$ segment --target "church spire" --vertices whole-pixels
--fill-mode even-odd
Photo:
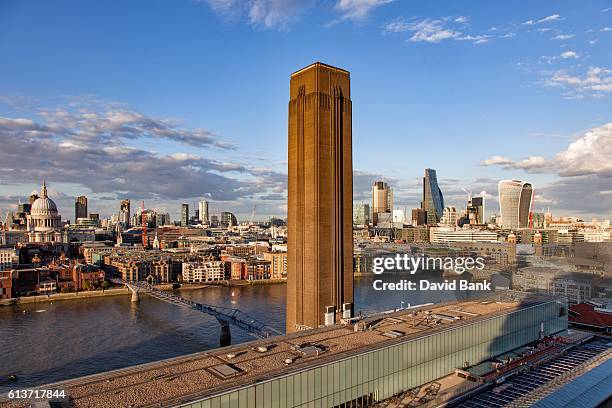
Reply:
[[[47,194],[46,181],[47,180],[43,179],[43,183],[41,189],[41,198],[47,198]]]

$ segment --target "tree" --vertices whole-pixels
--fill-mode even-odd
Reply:
[[[83,290],[91,290],[92,288],[91,282],[89,280],[85,280],[83,283]]]

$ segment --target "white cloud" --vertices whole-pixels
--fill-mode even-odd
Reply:
[[[605,27],[599,30],[601,32],[608,32],[612,31],[612,28],[610,27]]]
[[[487,159],[482,162],[482,165],[486,166],[497,165],[509,165],[513,164],[513,160],[509,158],[501,156],[492,156],[491,158]]]
[[[561,176],[571,176],[597,174],[612,176],[612,123],[608,123],[604,125],[590,130],[570,144],[566,150],[559,153],[556,158],[558,162],[559,172]]]
[[[492,156],[492,157],[483,161],[480,165],[487,166],[500,166],[506,169],[522,169],[528,171],[538,170],[550,167],[550,161],[540,156],[531,156],[525,159],[519,161],[515,161],[506,157],[498,156]]]
[[[594,96],[600,94],[604,94],[612,91],[612,70],[600,67],[590,67],[584,77],[577,75],[572,75],[564,70],[553,72],[551,76],[547,78],[545,83],[550,86],[558,86],[566,88],[570,91],[569,95]]]
[[[347,19],[357,21],[361,21],[367,18],[371,11],[376,8],[394,1],[395,0],[339,0],[336,4],[336,8],[342,15],[341,19]]]
[[[560,55],[561,58],[566,59],[578,59],[579,57],[579,56],[575,51],[567,50],[569,51],[562,52]]]
[[[589,44],[593,45],[597,43],[599,40],[600,39],[595,38],[597,39],[589,40]]]
[[[301,14],[315,3],[315,0],[199,0],[199,2],[205,1],[214,12],[225,18],[232,20],[243,20],[248,21],[251,25],[268,29],[287,29],[290,23],[298,19]]]
[[[608,123],[598,127],[594,128],[587,131],[575,140],[564,150],[556,154],[555,159],[549,159],[539,156],[533,156],[517,161],[505,157],[495,156],[485,160],[481,164],[485,166],[491,166],[496,165],[506,169],[520,169],[532,172],[553,172],[563,177],[569,177],[589,175],[612,177],[612,132],[612,123]]]
[[[448,28],[445,28],[441,20],[434,20],[427,19],[413,24],[409,30],[414,31],[410,41],[414,42],[423,42],[438,43],[443,40],[460,37],[461,33]]]
[[[383,27],[383,31],[387,33],[395,33],[412,32],[409,42],[416,42],[439,43],[445,40],[470,41],[475,44],[481,44],[489,41],[493,37],[489,35],[473,34],[464,32],[465,26],[469,18],[463,16],[455,17],[442,17],[444,18],[434,19],[429,18],[413,21],[408,21],[400,19],[388,23]]]
[[[612,184],[612,123],[608,123],[586,131],[576,139],[565,149],[556,154],[552,160],[539,156],[534,156],[521,160],[516,161],[500,156],[494,156],[481,163],[486,166],[497,165],[506,170],[521,170],[533,173],[547,173],[557,175],[559,179],[547,185],[535,187],[540,193],[540,198],[536,197],[536,204],[550,203],[555,204],[556,208],[566,212],[593,215],[598,214],[610,217],[612,206],[612,194],[606,194]]]
[[[554,14],[537,20],[529,20],[523,23],[523,25],[535,25],[543,23],[552,22],[557,21],[561,19],[561,16],[558,14]]]
[[[551,40],[567,40],[572,38],[576,36],[573,34],[559,34],[551,38]]]
[[[164,200],[183,199],[201,196],[207,192],[215,200],[234,200],[254,198],[270,192],[284,192],[286,183],[286,175],[269,170],[252,167],[252,160],[243,164],[234,160],[219,161],[216,154],[206,157],[192,149],[212,146],[221,147],[228,155],[231,150],[215,135],[201,129],[188,129],[179,127],[168,121],[152,118],[132,110],[92,109],[79,103],[69,108],[47,108],[40,111],[41,120],[37,121],[27,118],[0,118],[0,140],[14,148],[0,150],[0,183],[23,184],[38,182],[43,178],[59,183],[79,185],[97,195],[121,195],[130,198]],[[162,139],[178,142],[188,149],[167,154],[159,153],[128,145],[129,140],[141,139],[155,141]],[[28,158],[28,172],[22,171],[24,157]]]

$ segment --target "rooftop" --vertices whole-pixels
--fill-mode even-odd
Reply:
[[[128,406],[137,401],[139,406],[173,405],[206,397],[240,387],[356,355],[369,351],[449,329],[551,300],[551,297],[525,294],[510,291],[477,299],[417,307],[364,319],[373,329],[364,331],[355,331],[352,325],[338,325],[250,342],[162,361],[57,383],[43,388],[66,389],[77,407],[107,407]]]
[[[320,62],[315,62],[291,74],[292,77],[302,72],[307,70],[318,66],[341,72],[350,75],[350,72],[341,68],[340,68]]]

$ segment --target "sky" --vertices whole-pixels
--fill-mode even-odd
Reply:
[[[89,210],[107,217],[116,212],[123,197],[178,217],[181,203],[209,199],[211,213],[228,210],[247,220],[255,207],[255,219],[286,215],[287,115],[290,73],[318,60],[350,71],[353,116],[354,201],[370,201],[370,184],[380,178],[392,184],[397,209],[419,207],[424,168],[436,168],[446,203],[464,209],[468,193],[485,195],[489,214],[498,211],[497,182],[503,179],[521,179],[535,184],[535,210],[549,209],[555,214],[612,219],[612,1],[568,1],[284,0],[118,0],[101,2],[89,0],[1,0],[0,15],[0,215],[12,210],[45,180],[64,220],[74,218],[74,197],[89,196]]]

